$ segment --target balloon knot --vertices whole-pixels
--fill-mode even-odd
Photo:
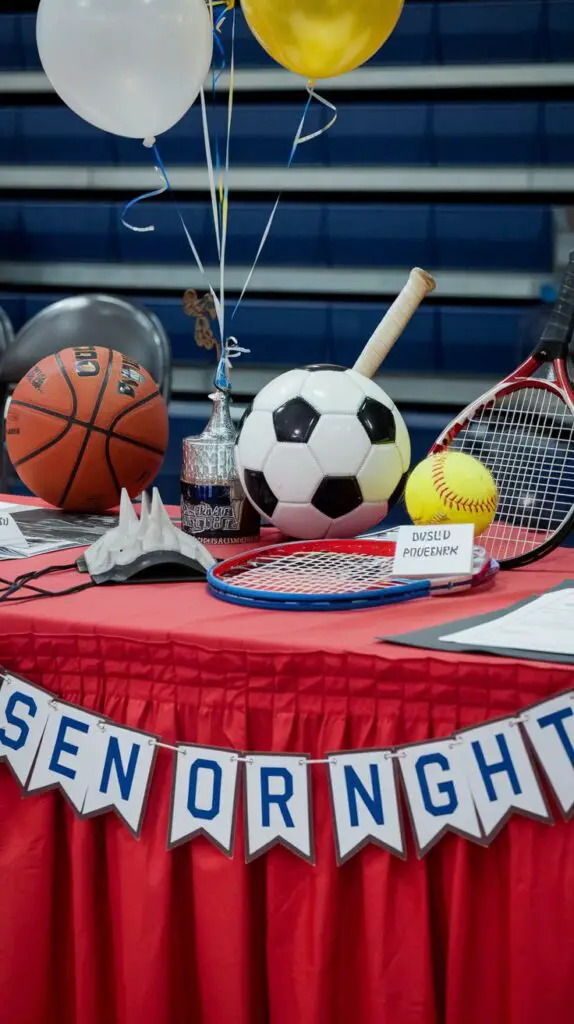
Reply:
[[[151,136],[150,137],[146,137],[143,141],[143,145],[144,147],[149,149],[153,148],[156,143],[156,141],[155,137]]]

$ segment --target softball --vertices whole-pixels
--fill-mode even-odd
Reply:
[[[497,503],[497,491],[495,482],[489,470],[475,458],[458,451],[445,451],[431,455],[415,467],[408,480],[405,491],[405,502],[410,518],[415,525],[474,523],[476,537],[491,524],[495,514]]]

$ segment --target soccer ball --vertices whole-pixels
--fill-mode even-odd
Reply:
[[[381,388],[358,372],[338,366],[319,365],[289,371],[274,379],[259,392],[241,420],[236,445],[237,470],[250,502],[285,535],[299,539],[353,536],[381,522],[402,493],[410,461],[410,442],[406,426],[395,405]]]

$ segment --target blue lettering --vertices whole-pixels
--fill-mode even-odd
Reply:
[[[574,713],[572,708],[567,707],[548,714],[538,719],[538,723],[541,728],[545,728],[549,726],[554,726],[565,751],[569,758],[571,764],[574,768],[574,748],[568,735],[564,723],[564,719],[571,717]]]
[[[16,704],[22,704],[27,710],[30,717],[35,717],[37,710],[37,704],[31,697],[21,692],[14,692],[10,696],[7,702],[5,710],[5,717],[7,724],[16,727],[19,731],[18,736],[12,737],[8,736],[5,727],[0,728],[0,743],[9,748],[16,750],[20,749],[25,744],[29,734],[29,724],[15,713]]]
[[[510,754],[505,734],[496,734],[495,738],[498,744],[501,755],[501,760],[487,765],[480,743],[473,740],[471,744],[490,802],[495,802],[497,797],[491,777],[498,773],[507,773],[512,788],[515,795],[520,795],[522,791]]]
[[[344,767],[344,771],[351,826],[355,827],[359,825],[357,801],[358,794],[377,825],[384,825],[384,817],[382,797],[380,785],[380,779],[376,764],[372,763],[369,766],[372,791],[369,792],[352,766],[347,763]]]
[[[119,743],[117,737],[112,736],[109,741],[100,784],[100,793],[108,793],[112,768],[114,768],[116,775],[122,799],[126,801],[129,800],[134,779],[141,745],[136,743],[132,744],[127,767],[123,765]]]
[[[221,802],[222,768],[217,761],[199,758],[192,763],[190,771],[187,806],[190,813],[196,818],[208,820],[212,820],[219,814]],[[197,796],[198,776],[201,769],[210,771],[213,776],[211,806],[207,808],[197,807]]]
[[[65,736],[68,729],[75,729],[80,732],[85,733],[89,732],[89,725],[67,716],[63,716],[60,722],[56,738],[49,765],[50,771],[60,774],[73,780],[76,776],[76,770],[59,763],[59,759],[63,752],[75,756],[78,752],[78,747],[71,743],[66,742]]]
[[[446,772],[451,768],[447,757],[438,752],[431,754],[421,755],[417,760],[415,766],[424,806],[427,812],[434,816],[439,816],[452,814],[458,806],[458,799],[453,781],[445,781],[437,783],[436,790],[447,798],[440,803],[436,803],[432,800],[426,774],[426,767],[434,764]]]
[[[267,767],[260,767],[262,814],[262,827],[270,827],[270,806],[273,802],[278,806],[283,818],[286,827],[293,828],[294,823],[287,804],[293,795],[294,787],[292,773],[285,768],[279,767],[275,768]],[[277,794],[270,794],[269,787],[271,778],[282,779],[284,783],[283,793]]]

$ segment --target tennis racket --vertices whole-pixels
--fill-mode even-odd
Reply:
[[[535,351],[507,378],[467,407],[443,432],[432,447],[431,453],[455,450],[474,456],[489,468],[496,482],[498,493],[497,511],[492,525],[481,534],[481,541],[504,570],[533,562],[556,548],[574,525],[574,390],[568,374],[568,351],[574,328],[574,250],[570,257],[556,302]]]
[[[322,611],[367,608],[433,595],[452,593],[482,585],[496,574],[498,567],[482,548],[475,548],[473,568],[471,574],[429,579],[398,579],[393,576],[395,542],[391,540],[320,540],[285,543],[239,554],[213,566],[207,574],[208,590],[213,596],[230,603],[259,608],[304,611]]]
[[[419,268],[413,268],[407,282],[373,333],[354,365],[353,369],[369,378],[373,377],[414,314],[425,296],[434,290],[436,283],[430,274]]]

